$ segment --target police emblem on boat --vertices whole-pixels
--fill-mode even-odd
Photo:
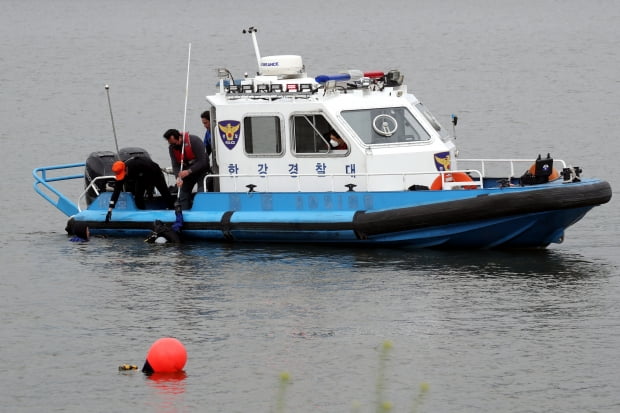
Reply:
[[[239,140],[240,134],[240,122],[233,120],[224,120],[219,122],[218,123],[218,131],[222,141],[227,148],[231,150],[234,148]]]
[[[446,152],[435,153],[434,155],[435,165],[438,171],[442,171],[451,170],[450,165],[451,161],[450,156],[450,152],[446,151]]]

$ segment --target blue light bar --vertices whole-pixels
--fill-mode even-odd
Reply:
[[[346,81],[351,80],[351,75],[347,73],[339,73],[341,74],[327,75],[320,75],[315,77],[315,81],[318,83],[325,83],[329,81]]]
[[[384,73],[376,71],[370,72],[363,72],[359,70],[349,70],[343,73],[328,75],[320,75],[315,78],[316,83],[326,83],[329,81],[334,81],[339,82],[352,80],[353,81],[357,81],[364,78],[378,79],[384,77]]]

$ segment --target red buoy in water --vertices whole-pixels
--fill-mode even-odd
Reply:
[[[185,348],[181,342],[176,338],[161,338],[154,342],[147,353],[145,364],[142,371],[146,373],[173,373],[182,371],[187,359],[187,353]]]

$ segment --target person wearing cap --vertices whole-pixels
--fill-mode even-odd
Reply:
[[[157,188],[161,195],[167,208],[172,208],[174,204],[174,200],[171,195],[160,167],[158,164],[147,158],[143,157],[132,157],[125,161],[117,161],[112,165],[112,170],[115,175],[115,180],[114,191],[111,197],[108,210],[106,217],[106,223],[111,220],[113,210],[123,189],[133,194],[137,208],[141,209],[145,209],[145,193],[152,197],[152,189]]]
[[[200,137],[186,133],[182,134],[176,129],[169,129],[164,133],[163,137],[168,141],[170,158],[174,175],[177,176],[177,185],[179,188],[179,202],[182,209],[186,210],[191,208],[191,196],[194,186],[197,185],[197,192],[205,192],[204,181],[210,167],[209,162],[203,141]]]

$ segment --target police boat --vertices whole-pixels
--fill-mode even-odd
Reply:
[[[211,113],[212,155],[211,192],[194,193],[192,207],[182,211],[182,239],[233,242],[333,243],[365,247],[390,246],[451,248],[543,248],[563,240],[566,229],[584,217],[589,210],[610,200],[612,192],[609,182],[584,176],[581,168],[543,153],[530,159],[459,159],[453,136],[407,88],[400,70],[376,71],[347,70],[339,73],[308,76],[300,55],[261,56],[256,41],[256,29],[250,28],[258,65],[257,75],[237,78],[227,69],[218,69],[219,78],[212,93],[206,99]],[[94,235],[145,237],[152,233],[154,222],[171,224],[178,218],[174,210],[165,209],[155,192],[149,198],[145,209],[138,209],[131,192],[122,192],[109,223],[105,219],[114,183],[111,165],[116,160],[134,156],[150,156],[142,148],[125,148],[117,152],[93,152],[85,162],[36,168],[33,172],[35,191],[70,218],[70,222],[84,221]],[[53,184],[68,180],[83,182],[83,190],[76,200],[71,200]],[[459,118],[452,116],[453,130]]]

